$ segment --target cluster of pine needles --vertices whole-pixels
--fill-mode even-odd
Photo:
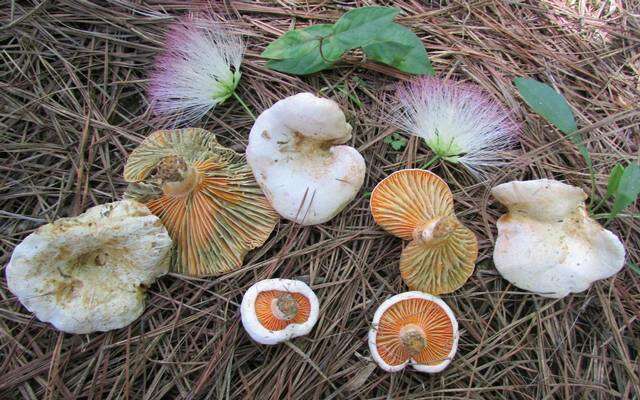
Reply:
[[[637,1],[610,0],[428,1],[254,1],[2,0],[0,8],[0,266],[7,264],[13,248],[37,227],[60,217],[77,215],[90,206],[120,199],[126,185],[121,176],[127,155],[161,123],[150,114],[145,92],[149,69],[162,44],[167,26],[179,15],[204,10],[226,16],[232,30],[245,36],[248,46],[238,93],[256,115],[281,98],[306,90],[338,100],[355,129],[352,143],[367,160],[367,175],[363,191],[330,223],[305,228],[283,220],[264,246],[249,254],[242,269],[215,279],[191,279],[170,275],[150,287],[146,313],[126,329],[88,335],[66,335],[37,320],[19,304],[0,278],[0,399],[165,399],[181,398],[330,399],[449,399],[633,399],[640,393],[640,269],[640,224],[637,203],[605,227],[619,235],[627,250],[629,264],[614,278],[596,283],[588,291],[558,300],[546,299],[516,289],[498,275],[491,262],[496,220],[504,211],[489,195],[489,186],[515,179],[555,178],[590,191],[592,178],[578,150],[563,134],[530,111],[519,97],[511,79],[525,75],[551,84],[569,100],[594,163],[596,186],[592,197],[605,195],[607,176],[617,162],[637,159],[640,145],[640,6]],[[429,167],[451,184],[459,217],[478,234],[480,250],[476,271],[462,289],[443,297],[459,318],[461,338],[458,354],[447,370],[435,376],[409,371],[390,375],[375,367],[369,357],[366,336],[375,308],[389,296],[406,290],[397,268],[402,242],[381,230],[370,215],[367,193],[383,178],[397,169],[421,166],[432,157],[425,145],[413,136],[403,149],[394,149],[384,138],[395,132],[383,110],[395,83],[411,78],[388,67],[370,63],[355,52],[330,71],[301,78],[270,71],[258,56],[269,43],[291,28],[334,21],[348,8],[366,5],[392,5],[402,9],[401,23],[412,28],[425,44],[438,76],[476,83],[509,108],[523,128],[511,165],[481,184],[454,165],[438,163]],[[309,281],[321,303],[321,318],[310,335],[270,348],[253,343],[241,327],[238,306],[243,293],[254,281],[274,276]],[[198,125],[215,133],[224,145],[244,152],[252,120],[238,103],[230,99],[208,114]]]

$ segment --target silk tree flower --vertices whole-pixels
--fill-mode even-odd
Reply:
[[[434,160],[440,159],[461,164],[478,178],[485,176],[488,169],[503,165],[505,153],[515,142],[518,126],[511,120],[509,110],[483,92],[475,85],[463,84],[430,77],[425,77],[400,86],[397,91],[399,109],[394,113],[397,125],[408,133],[423,138],[428,146],[435,154]]]
[[[223,26],[209,17],[188,17],[171,25],[163,51],[156,61],[155,68],[151,76],[148,93],[154,113],[170,118],[178,124],[189,124],[201,119],[207,112],[233,95],[240,79],[241,74],[239,70],[243,57],[245,47],[241,37],[230,32]]]

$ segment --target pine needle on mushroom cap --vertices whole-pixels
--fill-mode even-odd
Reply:
[[[154,214],[158,215],[167,228],[175,243],[172,271],[191,276],[215,276],[232,270],[241,266],[244,257],[249,250],[262,245],[267,239],[277,223],[279,218],[265,198],[243,156],[218,144],[213,134],[202,129],[190,128],[188,129],[157,131],[148,137],[130,156],[125,167],[124,178],[131,183],[125,195],[145,203]]]

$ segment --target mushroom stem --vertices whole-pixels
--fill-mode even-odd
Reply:
[[[401,342],[406,351],[412,356],[420,353],[427,345],[427,341],[423,331],[420,327],[416,325],[411,324],[404,327],[400,332],[400,336]]]
[[[275,298],[272,305],[272,309],[273,313],[277,318],[285,320],[290,320],[294,318],[297,314],[298,310],[298,306],[297,302],[293,296],[289,293],[285,293]]]
[[[187,165],[183,158],[176,156],[167,156],[160,161],[156,169],[156,175],[161,181],[163,192],[170,196],[179,196],[188,194],[200,183],[201,175],[194,167]]]
[[[437,243],[439,240],[444,239],[456,229],[459,224],[459,222],[456,217],[452,215],[441,217],[431,220],[424,224],[417,227],[416,228],[413,233],[414,240],[425,243]]]

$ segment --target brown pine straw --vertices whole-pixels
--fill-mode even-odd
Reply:
[[[355,128],[352,143],[367,158],[368,174],[362,192],[339,216],[321,226],[303,227],[282,221],[265,245],[249,254],[242,269],[212,280],[167,276],[151,287],[147,310],[131,327],[107,333],[72,335],[59,333],[24,310],[0,279],[0,399],[171,399],[175,398],[336,399],[449,399],[633,399],[640,393],[639,362],[640,275],[627,266],[614,278],[597,283],[590,290],[558,300],[542,299],[513,287],[496,273],[491,256],[496,234],[495,221],[504,210],[489,196],[490,185],[514,179],[553,177],[581,187],[597,199],[605,193],[608,173],[616,163],[637,160],[640,142],[640,6],[637,0],[390,1],[405,12],[399,21],[412,27],[425,43],[438,75],[475,83],[512,109],[523,131],[512,165],[495,173],[487,184],[478,183],[454,164],[438,164],[431,168],[453,188],[457,215],[479,236],[479,260],[472,278],[459,290],[443,297],[459,318],[461,335],[459,351],[449,368],[433,377],[409,371],[391,375],[373,367],[365,339],[375,308],[389,296],[406,290],[397,268],[402,241],[382,231],[372,220],[366,195],[378,181],[397,169],[421,165],[433,156],[421,141],[412,138],[404,151],[393,151],[382,139],[393,132],[383,109],[397,80],[411,78],[386,66],[365,62],[356,52],[334,70],[301,78],[270,71],[258,56],[267,44],[289,28],[331,22],[348,8],[376,4],[372,1],[227,1],[208,4],[179,1],[2,0],[0,6],[0,266],[7,263],[13,248],[35,228],[56,218],[78,214],[90,206],[119,199],[125,188],[122,175],[125,156],[160,124],[149,113],[144,91],[150,65],[174,16],[204,8],[226,16],[234,29],[245,36],[249,44],[238,93],[257,114],[282,97],[302,91],[321,93],[340,102]],[[257,280],[273,276],[309,281],[321,303],[321,318],[310,335],[271,348],[253,343],[240,326],[238,306],[244,291]],[[571,105],[594,162],[596,185],[592,192],[588,170],[576,147],[523,104],[511,81],[516,76],[532,77],[548,83],[564,94]],[[243,152],[252,120],[236,101],[229,99],[198,125],[217,134],[223,144]],[[607,226],[624,240],[630,262],[640,264],[640,226],[637,203]],[[598,213],[606,213],[612,204],[609,199]],[[345,92],[363,102],[361,108]]]

